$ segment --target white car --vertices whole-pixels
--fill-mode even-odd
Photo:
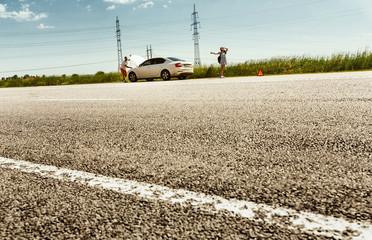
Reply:
[[[185,79],[189,75],[193,75],[193,67],[192,63],[176,58],[172,57],[165,58],[154,58],[146,60],[137,67],[128,70],[128,78],[131,82],[135,82],[139,79],[146,79],[150,81],[156,78],[161,78],[164,80],[169,80],[173,77],[176,77],[180,79]]]

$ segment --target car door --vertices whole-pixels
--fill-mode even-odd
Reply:
[[[139,79],[148,78],[150,75],[150,71],[153,61],[153,59],[148,59],[150,60],[147,60],[141,64],[138,68],[137,73],[137,78]]]
[[[159,78],[160,76],[161,70],[163,69],[163,65],[166,60],[163,58],[154,58],[152,64],[150,69],[149,67],[149,77],[147,78]]]

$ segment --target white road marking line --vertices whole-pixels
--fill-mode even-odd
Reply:
[[[16,160],[0,157],[0,166],[3,168],[20,170],[22,172],[38,174],[38,175],[59,180],[75,182],[92,186],[97,186],[109,190],[153,200],[161,200],[173,203],[190,204],[205,211],[215,212],[220,210],[229,212],[233,215],[236,214],[254,221],[262,221],[268,223],[277,225],[284,228],[294,229],[298,229],[304,232],[341,239],[346,237],[342,234],[347,231],[350,235],[347,239],[371,239],[372,233],[372,224],[367,222],[352,222],[341,218],[337,218],[308,212],[299,211],[283,208],[276,208],[263,204],[257,204],[253,202],[238,200],[230,200],[220,197],[179,189],[173,189],[157,185],[133,181],[117,178],[113,178],[80,171],[33,163],[25,161]]]
[[[44,99],[37,99],[37,101],[128,101],[128,99],[120,98],[104,99],[94,99],[88,98],[86,99],[82,98],[78,99],[70,98],[72,99],[60,98],[62,99],[54,98],[49,98],[51,99],[46,98]]]

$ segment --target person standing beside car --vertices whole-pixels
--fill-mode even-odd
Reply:
[[[121,68],[120,69],[123,76],[123,83],[125,83],[125,78],[127,77],[127,73],[126,69],[129,68],[133,68],[129,66],[128,65],[128,61],[129,61],[131,60],[126,57],[128,56],[125,56],[124,60],[121,65]]]
[[[224,47],[220,47],[220,52],[216,53],[212,52],[210,52],[210,54],[219,55],[218,60],[219,64],[221,65],[221,69],[220,78],[225,78],[224,75],[224,71],[225,67],[227,64],[226,53],[227,55],[228,48]]]

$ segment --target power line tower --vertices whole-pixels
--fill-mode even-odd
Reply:
[[[121,32],[120,28],[119,19],[117,15],[116,22],[116,31],[117,41],[118,57],[118,71],[120,71],[121,64],[123,60],[122,53],[121,36]]]
[[[148,45],[147,44],[147,59],[153,58],[152,57],[152,47],[150,44],[150,49]]]
[[[193,29],[194,50],[194,65],[197,66],[201,65],[200,53],[199,46],[199,42],[200,36],[198,30],[198,25],[200,28],[200,23],[197,19],[199,18],[198,13],[197,11],[196,13],[196,7],[194,3],[194,11],[192,14],[192,18],[193,22],[191,25],[191,26]]]

